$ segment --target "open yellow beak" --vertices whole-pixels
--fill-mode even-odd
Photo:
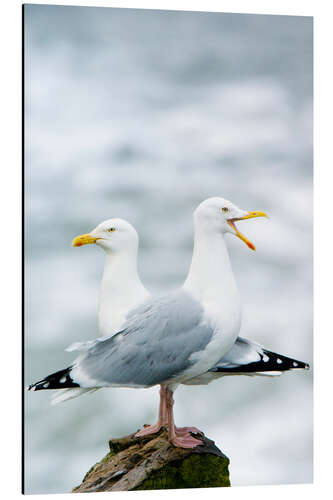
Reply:
[[[248,247],[254,251],[256,250],[256,249],[252,242],[251,242],[241,233],[240,233],[235,224],[236,221],[248,219],[258,217],[268,217],[266,213],[259,211],[255,211],[251,212],[248,212],[248,214],[242,217],[233,219],[230,219],[226,222],[232,227],[235,232],[236,236],[242,240]]]
[[[72,246],[74,247],[78,247],[88,244],[96,243],[97,240],[101,238],[92,237],[90,234],[83,234],[85,235],[80,235],[74,238],[72,242]]]

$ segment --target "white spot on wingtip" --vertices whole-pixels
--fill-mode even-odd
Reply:
[[[265,354],[263,356],[263,362],[265,362],[265,363],[269,361],[269,357]]]
[[[296,367],[298,366],[298,363],[297,362],[293,362],[293,366]]]
[[[277,363],[280,364],[282,363],[282,360],[278,358],[277,359]]]
[[[66,381],[66,376],[64,376],[60,379],[60,383],[65,383]]]
[[[43,385],[44,388],[48,388],[50,384],[51,383],[47,382]]]

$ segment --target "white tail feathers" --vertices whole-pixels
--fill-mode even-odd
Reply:
[[[66,389],[61,389],[56,391],[52,396],[51,400],[51,404],[53,405],[64,402],[68,400],[73,399],[82,395],[89,392],[93,392],[99,389],[97,388],[70,388]]]

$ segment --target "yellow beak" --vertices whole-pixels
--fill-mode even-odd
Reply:
[[[90,234],[83,234],[85,235],[80,235],[75,238],[74,239],[72,242],[72,246],[74,247],[78,247],[88,244],[96,243],[97,240],[101,238],[92,237]]]
[[[253,218],[258,217],[264,217],[269,218],[266,213],[259,211],[254,211],[252,212],[248,212],[248,215],[247,215],[243,217],[238,219],[233,219],[236,220],[241,220]]]
[[[248,212],[248,214],[242,217],[228,220],[229,225],[232,227],[235,232],[236,236],[242,240],[248,247],[254,251],[256,250],[256,249],[252,242],[249,241],[243,234],[239,232],[235,224],[235,221],[243,220],[258,217],[268,217],[266,213],[259,211],[254,211],[252,212]]]

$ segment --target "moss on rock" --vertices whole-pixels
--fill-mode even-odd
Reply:
[[[188,488],[221,487],[226,487],[230,486],[230,482],[228,469],[229,461],[226,457],[224,458],[215,455],[205,454],[193,454],[183,460],[180,460],[170,463],[161,469],[152,472],[148,478],[135,488],[135,490],[177,489]]]

